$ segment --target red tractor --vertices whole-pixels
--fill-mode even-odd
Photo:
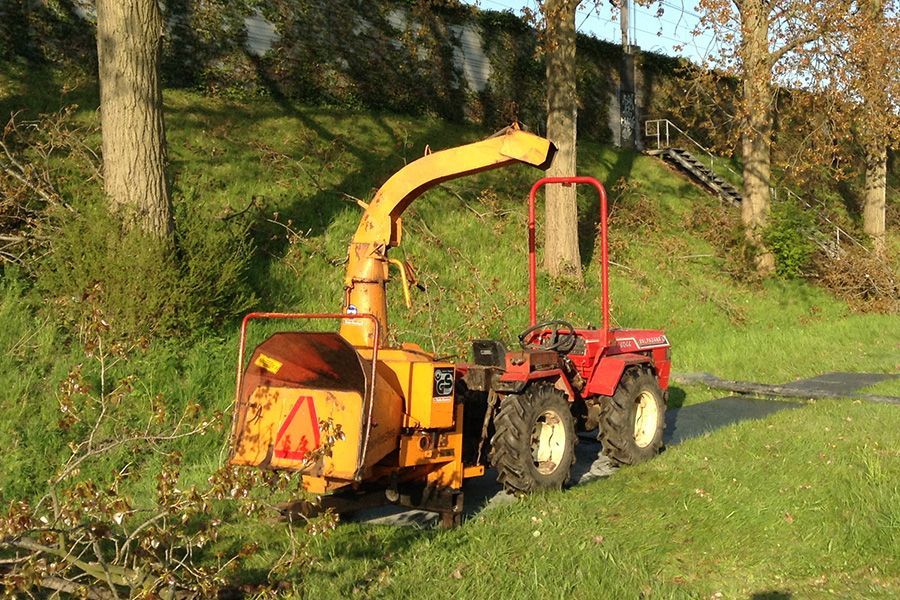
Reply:
[[[609,323],[609,293],[606,192],[598,180],[587,177],[543,178],[533,185],[529,198],[529,288],[530,326],[519,335],[520,350],[508,351],[499,340],[478,340],[473,343],[473,364],[456,367],[466,401],[466,436],[470,459],[480,462],[486,453],[503,486],[512,493],[562,487],[568,480],[574,459],[576,431],[597,430],[604,454],[616,465],[631,465],[650,459],[662,450],[670,363],[670,344],[662,331],[638,329],[611,329]],[[586,184],[595,187],[600,199],[601,251],[601,327],[578,328],[560,319],[537,322],[535,234],[535,199],[537,191],[546,184]]]

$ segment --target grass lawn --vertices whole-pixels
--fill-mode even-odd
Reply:
[[[314,546],[315,563],[309,568],[296,597],[341,597],[352,595],[406,598],[428,585],[431,597],[513,598],[538,594],[543,597],[764,598],[894,598],[900,592],[900,412],[896,408],[843,401],[826,401],[779,413],[765,420],[743,422],[675,446],[650,463],[618,472],[613,477],[485,510],[453,531],[359,524],[342,524],[333,536]],[[274,561],[283,549],[283,525],[260,530],[247,524],[233,526],[235,534],[266,540],[263,549],[245,565],[249,573]]]
[[[563,492],[529,498],[483,512],[453,532],[344,523],[331,536],[312,540],[310,563],[286,594],[298,597],[411,596],[514,598],[525,596],[622,598],[659,597],[741,598],[898,597],[900,586],[900,409],[845,401],[818,402],[762,420],[739,423],[672,448],[652,462]],[[426,118],[279,103],[266,98],[241,101],[208,98],[184,91],[165,92],[168,139],[176,202],[193,202],[211,219],[259,206],[250,234],[255,244],[252,275],[260,309],[324,311],[340,309],[345,249],[361,213],[348,196],[367,199],[391,173],[423,152],[482,138],[491,132]],[[579,148],[579,170],[613,186],[623,177],[631,186],[612,194],[612,305],[615,324],[666,329],[673,346],[676,372],[708,371],[722,377],[779,383],[828,371],[897,372],[900,322],[897,315],[858,314],[822,290],[804,281],[739,282],[727,273],[728,261],[711,241],[710,230],[737,217],[652,158],[583,141]],[[538,171],[515,167],[442,185],[414,205],[404,216],[404,245],[392,257],[412,260],[427,287],[406,310],[399,285],[390,288],[392,338],[465,360],[470,338],[497,337],[510,342],[527,321],[525,199]],[[6,269],[0,278],[0,425],[0,501],[35,497],[65,453],[70,434],[57,429],[59,386],[74,365],[85,362],[87,377],[100,381],[95,364],[85,358],[72,334],[53,321],[53,298],[38,298],[28,276]],[[159,395],[173,412],[196,400],[207,414],[230,409],[239,325],[232,321],[221,328],[152,343],[109,372],[111,380],[134,375],[134,404]],[[566,285],[539,279],[540,315],[585,323],[599,321],[598,254],[592,244],[597,202],[586,192],[579,195],[584,284]],[[77,101],[81,123],[96,124],[96,92],[90,79],[64,94],[58,74],[31,73],[7,65],[0,69],[0,109],[24,108],[31,115]],[[222,545],[255,540],[261,548],[241,564],[238,579],[257,583],[287,547],[287,529],[269,519],[234,518],[222,527]],[[183,483],[202,485],[221,462],[227,419],[222,432],[172,443],[184,456]],[[137,497],[153,490],[155,455],[137,451],[85,469],[84,476],[104,480],[121,459],[145,474],[131,483]],[[96,182],[64,177],[60,189],[74,204],[97,201]],[[680,386],[671,393],[673,406],[690,405],[723,395],[701,386]],[[864,391],[900,396],[896,379]]]

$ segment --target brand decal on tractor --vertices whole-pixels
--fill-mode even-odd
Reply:
[[[437,398],[449,397],[452,396],[454,384],[454,369],[450,368],[438,368],[434,370],[434,386],[433,395]]]

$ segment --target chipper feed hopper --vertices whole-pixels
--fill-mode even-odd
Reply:
[[[602,185],[590,178],[542,179],[531,189],[529,211],[530,327],[519,336],[521,349],[509,352],[500,340],[474,340],[472,365],[442,361],[413,343],[389,348],[386,290],[391,265],[397,268],[407,296],[411,268],[386,254],[402,240],[402,212],[419,196],[440,182],[512,164],[548,168],[556,149],[551,142],[512,126],[485,140],[425,155],[391,176],[367,206],[350,245],[342,313],[250,313],[242,325],[230,460],[232,464],[303,472],[304,487],[343,511],[376,501],[441,512],[445,526],[459,522],[464,479],[484,474],[486,464],[493,466],[501,483],[510,493],[563,487],[574,461],[575,429],[597,430],[604,450],[616,464],[632,464],[651,457],[661,450],[669,366],[669,343],[661,331],[609,329],[606,197]],[[537,323],[534,201],[537,191],[544,185],[590,184],[596,188],[600,198],[602,327],[579,329],[558,319]],[[338,333],[287,331],[273,334],[245,357],[246,332],[250,322],[259,319],[330,319],[341,325]]]

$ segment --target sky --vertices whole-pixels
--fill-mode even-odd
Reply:
[[[686,58],[701,63],[708,53],[716,51],[716,41],[709,32],[695,37],[692,32],[697,26],[699,18],[695,0],[658,0],[651,7],[643,7],[632,4],[632,20],[631,43],[639,46],[642,50]],[[614,43],[621,43],[620,24],[608,0],[588,1],[581,2],[576,21],[577,31]],[[476,5],[485,10],[510,11],[520,15],[522,7],[529,6],[534,10],[536,3],[532,0],[460,0],[466,4]],[[658,17],[656,13],[661,7],[663,14]]]

